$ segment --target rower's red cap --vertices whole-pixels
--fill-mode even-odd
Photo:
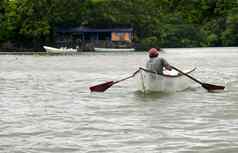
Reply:
[[[151,48],[150,50],[149,48],[148,54],[149,52],[149,57],[157,57],[158,55],[159,54],[157,49],[155,48]]]

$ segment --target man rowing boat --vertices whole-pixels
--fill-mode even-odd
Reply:
[[[163,74],[163,70],[164,68],[171,71],[172,69],[171,67],[165,59],[161,57],[159,57],[159,51],[155,48],[151,48],[148,52],[149,56],[149,60],[146,63],[146,67],[147,69],[157,73],[159,74]]]

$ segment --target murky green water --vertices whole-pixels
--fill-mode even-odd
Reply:
[[[183,69],[197,67],[194,77],[204,82],[226,86],[226,91],[218,93],[209,93],[198,84],[194,83],[190,89],[181,92],[171,93],[153,93],[144,95],[136,90],[134,79],[122,82],[113,86],[104,93],[90,93],[88,87],[110,80],[115,81],[132,74],[139,66],[143,66],[147,58],[146,52],[108,53],[81,53],[76,56],[22,55],[0,55],[0,152],[7,153],[80,153],[160,153],[197,152],[229,153],[238,151],[238,48],[196,48],[194,49],[167,49],[160,55],[167,59],[171,64]]]

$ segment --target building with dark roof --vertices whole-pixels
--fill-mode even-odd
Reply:
[[[131,28],[107,28],[101,29],[97,28],[79,27],[75,27],[67,28],[61,27],[56,29],[56,42],[58,46],[76,47],[77,46],[83,50],[93,50],[94,47],[115,48],[131,47],[132,46],[133,38],[133,29]]]

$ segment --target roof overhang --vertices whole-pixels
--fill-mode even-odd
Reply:
[[[76,33],[91,32],[133,32],[133,28],[107,28],[103,29],[95,28],[79,27],[74,27],[72,28],[58,28],[57,27],[56,32],[61,33]]]

